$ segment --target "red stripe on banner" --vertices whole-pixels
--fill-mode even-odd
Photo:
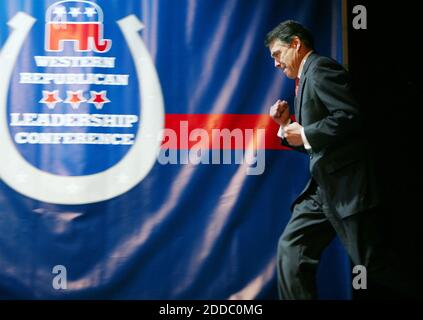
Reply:
[[[255,149],[286,150],[291,150],[280,144],[280,140],[277,136],[279,126],[273,121],[269,115],[259,114],[166,114],[165,123],[165,130],[162,148],[173,149],[189,149],[193,148],[212,149],[244,149],[253,145]]]

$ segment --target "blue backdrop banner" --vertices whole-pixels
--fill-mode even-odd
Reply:
[[[263,0],[259,1],[231,0],[218,1],[208,0],[91,0],[2,0],[0,7],[0,298],[57,299],[277,299],[275,261],[278,239],[290,216],[290,204],[309,179],[307,156],[280,146],[276,133],[278,128],[268,116],[269,107],[280,97],[293,104],[294,84],[275,68],[263,41],[266,33],[285,19],[299,20],[313,31],[318,52],[341,61],[342,53],[341,0]],[[337,239],[325,252],[318,276],[320,298],[346,299],[350,297],[350,265]]]

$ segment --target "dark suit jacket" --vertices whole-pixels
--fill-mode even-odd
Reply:
[[[365,141],[362,135],[362,118],[358,104],[353,96],[348,74],[344,68],[334,60],[312,53],[306,60],[300,80],[298,94],[295,100],[295,111],[296,119],[304,128],[304,133],[312,148],[308,153],[310,157],[310,170],[311,176],[321,188],[323,197],[330,210],[343,218],[368,209],[375,206],[379,203],[379,191]],[[301,200],[303,195],[310,185],[311,179],[300,195],[294,202],[293,206]],[[286,140],[282,139],[282,144],[289,146]],[[303,147],[293,149],[306,152]]]

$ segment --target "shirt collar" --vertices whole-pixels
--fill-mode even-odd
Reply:
[[[310,50],[304,57],[301,62],[299,69],[298,76],[298,78],[301,78],[302,73],[303,69],[304,66],[306,61],[309,56],[313,51],[314,50]]]

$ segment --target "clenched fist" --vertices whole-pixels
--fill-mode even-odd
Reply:
[[[284,137],[288,142],[290,145],[295,146],[301,146],[304,144],[303,142],[301,133],[302,127],[299,123],[295,122],[294,122],[283,128],[284,130]]]
[[[275,104],[271,106],[270,111],[269,113],[272,119],[277,123],[282,126],[284,126],[288,124],[290,118],[289,109],[288,103],[285,101],[277,100]]]

